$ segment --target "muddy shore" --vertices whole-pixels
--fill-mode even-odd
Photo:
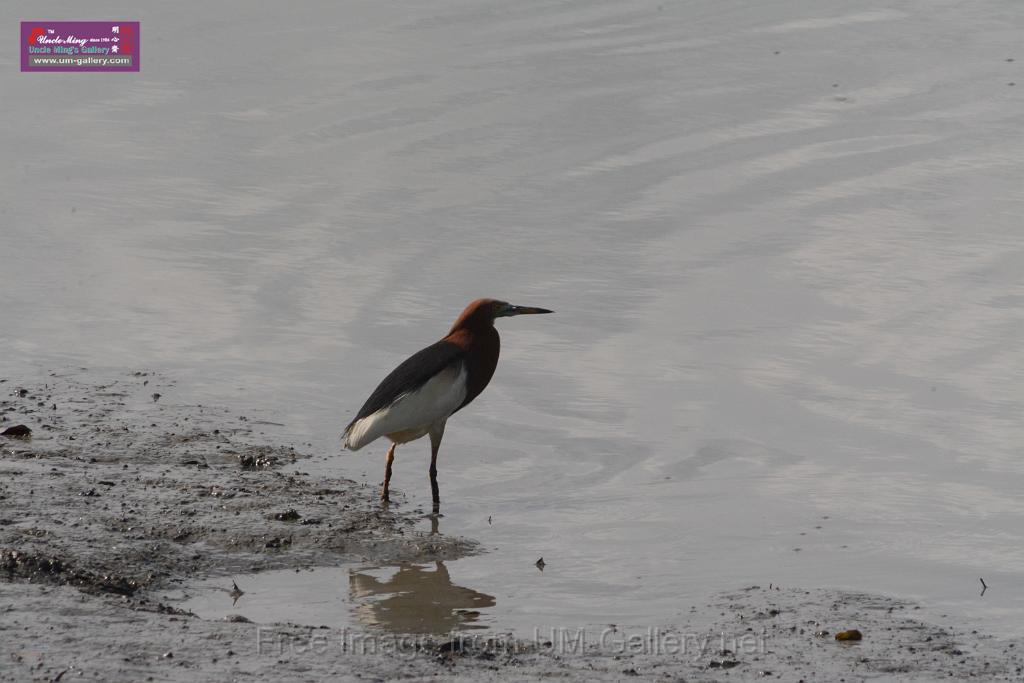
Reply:
[[[949,677],[1019,681],[1024,663],[1015,645],[946,624],[917,621],[913,604],[882,596],[770,586],[744,587],[692,607],[684,623],[644,633],[621,632],[613,625],[590,632],[541,632],[513,637],[484,630],[461,636],[417,636],[351,631],[312,624],[254,624],[241,612],[226,621],[203,620],[161,598],[169,590],[189,582],[221,576],[230,588],[232,574],[331,566],[354,559],[382,564],[436,562],[482,551],[473,540],[415,531],[419,511],[380,508],[373,487],[341,478],[312,477],[302,472],[302,445],[268,443],[259,422],[222,408],[166,401],[174,382],[149,371],[132,371],[99,380],[85,370],[52,373],[40,382],[0,377],[0,431],[25,424],[31,437],[0,437],[0,677],[4,680],[232,680],[267,681],[416,678],[516,679],[546,677],[678,680],[932,680]],[[864,639],[838,642],[836,632],[859,629]]]

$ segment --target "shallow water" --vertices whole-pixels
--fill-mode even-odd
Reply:
[[[260,625],[284,621],[295,623],[340,628],[360,627],[402,634],[439,634],[489,628],[493,621],[492,609],[496,604],[495,597],[454,583],[448,568],[450,562],[436,561],[431,563],[378,566],[319,567],[296,570],[269,571],[238,577],[235,585],[244,586],[241,596],[224,589],[225,579],[217,578],[194,583],[181,590],[170,591],[164,596],[179,608],[191,611],[203,618],[219,619],[241,614]]]
[[[252,11],[242,2],[166,7],[100,1],[92,14],[142,20],[142,74],[18,74],[14,49],[1,52],[0,272],[5,273],[0,372],[9,377],[60,364],[157,369],[178,377],[178,394],[161,400],[228,404],[276,422],[326,457],[299,467],[380,481],[384,444],[341,454],[337,435],[381,377],[404,357],[442,335],[466,301],[484,295],[555,309],[558,315],[500,321],[504,353],[492,387],[449,423],[441,458],[442,532],[479,539],[490,552],[444,565],[453,600],[438,608],[437,622],[517,630],[613,623],[643,626],[666,623],[713,591],[751,584],[840,587],[905,596],[1001,635],[1020,635],[1024,600],[1024,389],[1024,240],[1019,229],[1023,182],[1022,19],[1010,0],[985,3],[903,2],[875,8],[840,2],[611,2],[511,3],[446,1],[434,3],[308,2]],[[323,592],[269,584],[265,597],[277,617],[299,621],[318,610],[346,612],[336,620],[406,628],[373,610],[383,600],[415,614],[423,591],[438,592],[438,567],[367,570],[376,594],[352,594],[348,567],[321,574],[340,598],[318,608]],[[427,443],[399,448],[393,485],[407,497],[398,505],[429,506]],[[5,24],[33,15],[65,18],[66,3],[14,1],[0,7]],[[403,588],[387,589],[391,575],[410,576]]]

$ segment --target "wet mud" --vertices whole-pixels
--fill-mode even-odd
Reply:
[[[72,586],[86,592],[128,595],[165,586],[193,577],[329,564],[351,557],[381,562],[450,559],[476,550],[469,540],[413,533],[414,517],[379,507],[370,487],[342,478],[313,478],[300,471],[305,454],[293,446],[268,445],[250,420],[223,409],[151,400],[157,389],[168,394],[167,380],[143,371],[104,382],[85,380],[82,373],[55,373],[35,384],[0,383],[0,424],[27,424],[32,436],[0,439],[0,575],[7,580]]]
[[[466,632],[445,636],[383,634],[287,623],[258,624],[239,614],[219,620],[203,620],[148,598],[83,593],[69,586],[0,584],[0,680],[36,680],[175,681],[208,680],[286,681],[427,679],[508,681],[553,678],[566,680],[737,681],[852,681],[1021,680],[1023,660],[1014,645],[966,630],[915,620],[913,605],[878,596],[819,590],[753,588],[719,596],[693,610],[675,627],[634,631],[613,625],[591,630],[543,630],[526,639],[488,632]],[[837,642],[833,634],[854,625],[864,635],[860,641]]]
[[[222,576],[226,591],[244,593],[231,576],[272,570],[331,567],[350,560],[382,564],[435,563],[439,575],[444,561],[481,551],[472,540],[417,531],[413,514],[380,507],[373,488],[342,478],[312,477],[301,470],[306,454],[300,447],[270,443],[257,422],[223,408],[176,403],[173,382],[150,372],[129,372],[101,381],[85,370],[53,373],[35,383],[0,377],[0,428],[24,424],[31,432],[0,437],[0,680],[212,680],[287,681],[416,678],[515,680],[551,677],[594,680],[936,680],[940,679],[1021,680],[1024,663],[1017,646],[952,623],[938,624],[916,618],[916,605],[884,596],[823,590],[753,586],[709,598],[704,604],[679,605],[682,617],[670,627],[640,629],[611,623],[598,627],[565,626],[512,635],[479,626],[475,618],[453,619],[454,634],[416,634],[393,619],[402,604],[436,606],[430,596],[389,589],[372,576],[356,576],[355,591],[380,598],[364,608],[377,611],[367,623],[392,624],[389,629],[354,630],[311,623],[260,622],[240,611],[217,619],[203,619],[164,597],[176,587]],[[479,610],[487,609],[487,596],[470,596]],[[423,584],[421,570],[405,583]]]

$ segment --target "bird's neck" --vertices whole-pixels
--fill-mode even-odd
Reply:
[[[453,330],[444,340],[460,347],[464,352],[462,359],[467,371],[467,394],[463,405],[473,400],[487,385],[495,372],[500,352],[500,336],[492,324],[485,327],[464,328]]]
[[[499,337],[497,330],[493,325],[480,326],[456,325],[443,340],[457,345],[466,350],[469,350],[476,345],[482,345],[487,346],[498,343]]]

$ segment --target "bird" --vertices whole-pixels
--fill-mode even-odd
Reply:
[[[494,324],[496,318],[533,314],[546,314],[554,312],[543,308],[513,305],[505,301],[483,298],[472,301],[461,313],[445,337],[407,358],[380,382],[342,434],[344,448],[355,452],[384,435],[392,442],[386,456],[384,477],[380,497],[384,504],[389,503],[389,489],[396,446],[430,435],[431,457],[429,472],[434,514],[441,508],[437,478],[437,459],[447,420],[475,399],[489,383],[496,369],[500,348],[500,338]]]

